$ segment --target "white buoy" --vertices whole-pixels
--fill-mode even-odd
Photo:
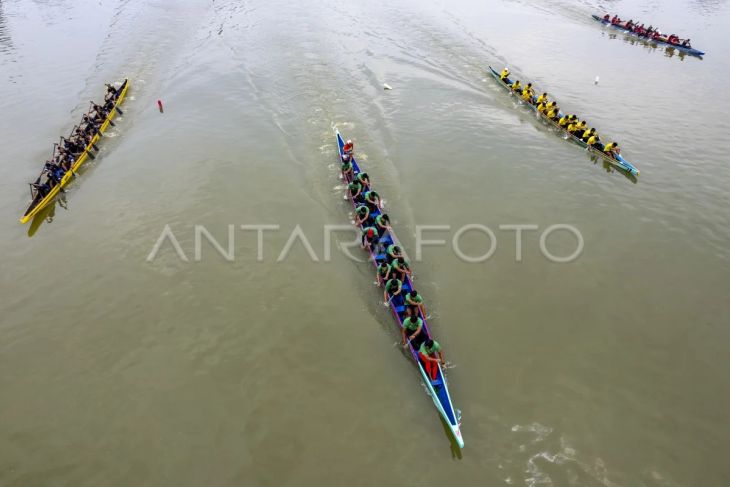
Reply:
[[[389,84],[385,83],[384,82],[383,86],[385,90],[392,90],[392,88]]]
[[[594,82],[594,83],[596,86],[599,82],[599,76],[596,76]]]

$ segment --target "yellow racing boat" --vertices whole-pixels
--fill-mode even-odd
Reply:
[[[20,219],[21,223],[25,224],[48,205],[64,187],[66,187],[74,176],[76,172],[87,159],[89,153],[92,149],[94,144],[98,141],[109,126],[117,111],[117,107],[121,105],[126,95],[129,85],[128,79],[126,79],[118,89],[118,95],[113,108],[109,112],[106,118],[97,132],[83,151],[74,162],[69,170],[63,176],[58,184],[56,184],[44,195],[36,188],[32,186],[32,201]]]

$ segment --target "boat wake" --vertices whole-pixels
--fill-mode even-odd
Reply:
[[[557,434],[552,427],[546,426],[537,422],[529,424],[512,426],[511,431],[521,437],[514,457],[523,458],[521,466],[523,474],[522,482],[528,486],[587,486],[592,485],[617,486],[616,481],[609,479],[608,471],[603,460],[599,457],[589,461],[582,460],[577,451],[570,443],[564,435]],[[504,480],[509,484],[516,484],[515,476],[511,475]]]

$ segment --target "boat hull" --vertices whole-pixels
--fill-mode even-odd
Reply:
[[[581,139],[573,135],[543,114],[537,111],[537,105],[528,103],[527,105],[541,118],[566,136],[570,140],[592,153],[600,157],[609,163],[634,177],[639,176],[640,172],[634,165],[625,159],[620,154],[615,158],[611,157],[603,152],[591,147]],[[508,83],[504,83],[500,78],[499,73],[489,66],[490,72],[497,81],[497,82],[511,93],[512,91],[510,87],[511,81],[508,77]],[[532,101],[535,101],[534,96]]]
[[[673,44],[659,40],[640,36],[622,26],[614,24],[596,15],[592,15],[593,19],[605,25],[609,26],[630,36],[650,43],[655,43],[662,46],[675,49],[697,57],[702,57],[706,53],[696,49]]]
[[[438,367],[438,374],[436,384],[432,383],[418,355],[418,351],[409,343],[408,346],[411,356],[414,361],[437,410],[447,425],[454,439],[460,448],[464,448],[464,443],[460,429],[460,419],[457,412],[454,408],[450,396],[446,378],[440,365]],[[400,295],[390,300],[389,305],[400,331],[403,325],[405,305],[402,296],[413,288],[410,278],[406,277]],[[380,240],[384,247],[392,243],[397,243],[398,240],[391,228]],[[379,263],[385,260],[385,254],[375,254],[370,250],[370,260],[377,270]],[[336,131],[339,158],[342,162],[344,141],[339,132]],[[358,174],[361,170],[356,160],[352,156],[353,175]],[[431,337],[425,316],[423,316],[423,331],[427,336]],[[354,209],[358,206],[347,191],[349,199]],[[377,211],[372,214],[373,218],[381,212]]]
[[[99,133],[95,134],[93,138],[73,164],[71,168],[61,179],[60,183],[55,185],[42,199],[40,195],[36,195],[33,200],[20,219],[21,223],[25,224],[48,205],[57,196],[61,189],[65,188],[70,182],[76,172],[88,158],[88,154],[92,149],[93,144],[99,141],[101,135],[106,131],[117,112],[117,107],[121,105],[126,95],[129,85],[128,79],[125,79],[121,87],[122,90],[119,95],[114,106],[100,127]]]

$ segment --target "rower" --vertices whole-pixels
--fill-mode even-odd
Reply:
[[[519,80],[515,80],[512,84],[511,87],[512,91],[517,92],[519,92],[518,93],[522,91],[522,88]]]
[[[558,124],[559,126],[564,128],[567,127],[570,122],[570,116],[568,115],[564,115],[559,119]]]
[[[107,112],[111,112],[111,111],[115,106],[115,100],[113,99],[105,99],[105,104],[104,102],[103,109]]]
[[[358,202],[362,200],[361,196],[363,188],[362,184],[356,179],[348,184],[348,190],[353,201]]]
[[[376,227],[380,235],[382,236],[386,234],[386,232],[390,230],[390,224],[389,215],[381,213],[375,217],[375,221]]]
[[[426,372],[432,381],[436,381],[438,378],[439,364],[443,364],[443,357],[440,345],[434,339],[429,338],[421,344],[418,350],[420,359],[421,359]]]
[[[61,148],[65,149],[65,151],[71,154],[76,155],[82,152],[83,148],[80,148],[76,141],[72,139],[67,139],[61,136]]]
[[[370,188],[370,182],[368,174],[365,172],[359,172],[356,177],[358,181],[363,186],[363,190],[366,190]]]
[[[57,163],[59,164],[67,159],[66,151],[63,147],[59,146],[57,151],[51,162],[53,163]]]
[[[407,306],[407,310],[406,311],[408,316],[418,315],[419,311],[422,317],[426,317],[426,315],[423,303],[423,299],[419,293],[415,289],[411,289],[411,291],[405,295],[405,302]]]
[[[615,159],[620,152],[620,150],[618,144],[614,142],[605,145],[603,149],[603,152],[611,157]]]
[[[386,281],[384,292],[384,303],[388,305],[390,301],[401,293],[402,287],[402,282],[396,278],[392,278]]]
[[[689,37],[688,39],[684,39],[681,44],[682,46],[686,48],[690,48],[691,50],[691,45]]]
[[[372,250],[373,247],[377,244],[379,239],[377,231],[374,227],[365,227],[362,231],[361,243],[363,248]]]
[[[386,248],[387,260],[389,264],[394,260],[403,256],[401,249],[397,244],[391,244]]]
[[[559,111],[559,107],[555,106],[550,107],[548,111],[547,112],[547,117],[553,121],[557,121],[560,117]]]
[[[539,103],[537,107],[537,111],[542,114],[545,114],[547,110],[548,106],[546,102],[541,102],[543,103]]]
[[[592,128],[588,130],[585,130],[582,134],[581,138],[584,142],[588,140],[589,138],[595,134],[595,128]]]
[[[370,215],[370,211],[367,205],[361,205],[356,208],[355,215],[355,221],[358,226],[363,226],[371,220]]]
[[[580,133],[581,134],[586,130],[587,126],[586,121],[582,120],[576,124],[574,129],[571,133],[571,134],[577,136],[575,137],[580,137]]]
[[[36,183],[32,183],[31,185],[37,192],[41,199],[46,197],[45,196],[50,192],[50,186],[48,182],[49,181],[47,181],[42,184]]]
[[[93,102],[92,103],[92,108],[97,114],[103,118],[106,118],[108,112],[104,107]]]
[[[350,158],[345,159],[343,156],[343,161],[341,165],[341,169],[343,177],[345,181],[351,181],[353,175],[354,169]]]
[[[107,92],[105,95],[105,99],[107,100],[112,99],[116,99],[118,94],[117,89],[112,85],[108,83],[104,85],[107,87]]]
[[[526,102],[532,103],[534,94],[534,91],[531,83],[528,83],[526,87],[522,90],[522,96],[523,100],[528,101]]]
[[[84,151],[87,145],[85,136],[82,137],[78,132],[75,132],[70,139],[76,146],[79,150],[79,152],[80,152]]]
[[[86,132],[79,127],[76,131],[76,137],[80,140],[81,140],[84,147],[88,146],[90,144],[93,137],[92,135]]]
[[[87,113],[82,118],[81,125],[83,125],[83,131],[87,134],[93,135],[97,132],[98,128],[94,121]]]
[[[406,278],[406,276],[410,276],[411,272],[408,264],[404,257],[400,257],[391,261],[391,267],[392,275],[400,280],[404,282]]]
[[[607,14],[603,17],[603,20],[611,22],[610,21],[610,16],[611,15]]]
[[[500,80],[507,84],[508,81],[508,77],[510,73],[508,68],[506,66],[502,71],[500,75]]]
[[[58,159],[59,163],[68,162],[73,162],[76,160],[76,156],[71,152],[68,150],[64,148],[59,146],[58,153]]]
[[[70,170],[72,166],[72,159],[67,156],[65,152],[61,153],[61,149],[59,149],[59,154],[60,158],[57,161],[57,165],[64,169],[66,171]]]
[[[345,161],[349,161],[352,157],[354,150],[354,145],[351,140],[348,139],[344,145],[342,151],[342,160]]]
[[[546,92],[537,97],[536,104],[545,103],[547,103],[548,99],[548,96]]]
[[[98,111],[95,111],[92,117],[91,116],[92,123],[97,130],[104,122],[106,117],[105,115]]]
[[[365,202],[370,207],[372,211],[379,210],[381,207],[381,201],[378,193],[373,190],[369,190],[364,193]]]
[[[381,284],[387,282],[389,278],[390,274],[390,269],[391,269],[390,265],[385,262],[381,262],[377,268],[376,275],[376,279],[380,285]]]
[[[406,345],[407,347],[409,340],[414,349],[418,350],[421,343],[427,338],[423,332],[423,321],[419,316],[411,315],[403,320],[402,325],[401,332],[404,348]]]
[[[597,150],[602,150],[603,146],[600,142],[600,138],[598,134],[597,133],[593,133],[589,138],[587,142],[588,146],[593,148]]]
[[[46,172],[49,180],[55,185],[60,183],[66,171],[59,166],[51,164],[46,164],[45,168],[45,172]]]

